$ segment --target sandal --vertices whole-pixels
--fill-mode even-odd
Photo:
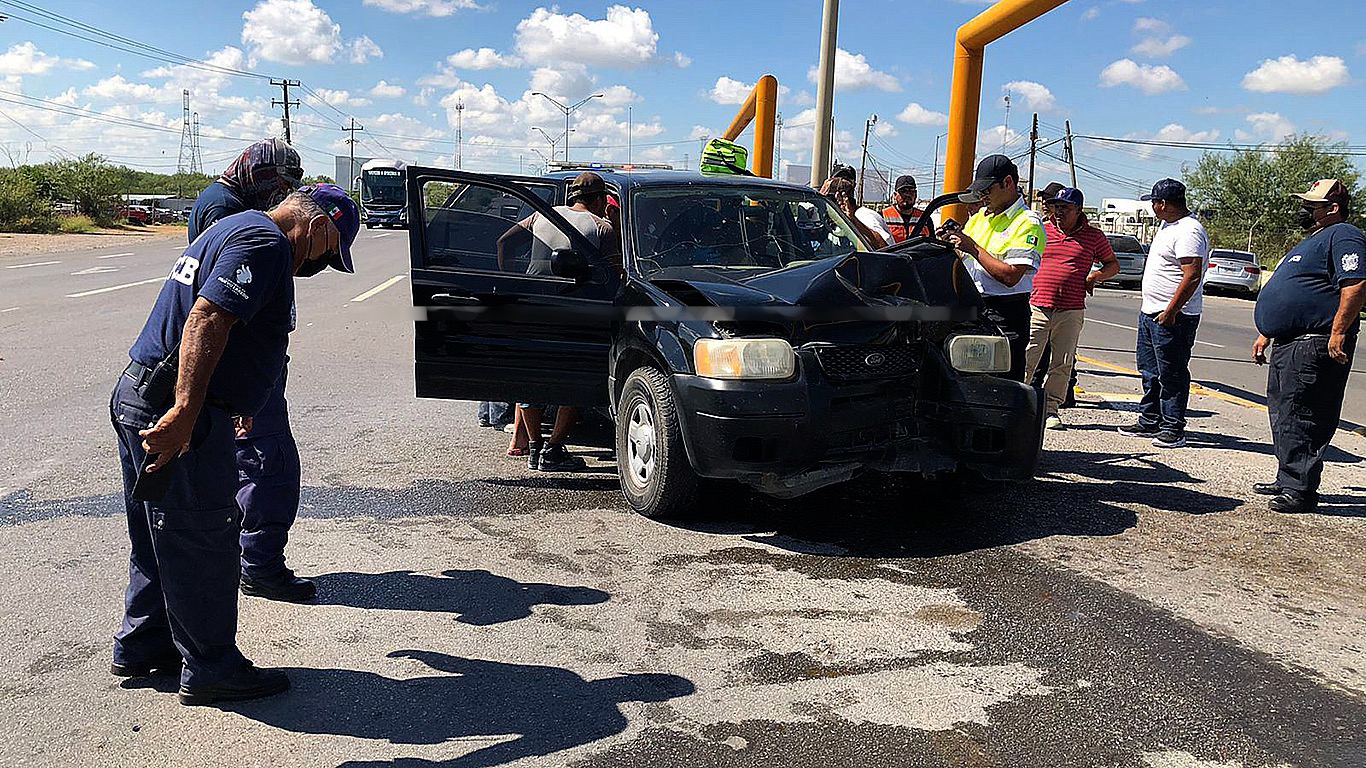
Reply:
[[[528,455],[529,451],[527,447],[511,447],[506,452],[507,457],[524,457]]]

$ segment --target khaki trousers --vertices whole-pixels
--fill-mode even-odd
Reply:
[[[1030,337],[1026,352],[1026,382],[1031,381],[1037,369],[1045,347],[1051,345],[1050,362],[1045,381],[1045,390],[1047,398],[1046,413],[1055,416],[1067,396],[1067,390],[1070,384],[1070,373],[1075,361],[1077,345],[1084,323],[1084,310],[1058,310],[1042,308],[1031,305]]]

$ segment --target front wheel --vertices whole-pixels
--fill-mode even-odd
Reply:
[[[653,367],[641,367],[630,373],[624,384],[617,413],[615,440],[620,485],[627,502],[636,512],[653,519],[680,517],[691,510],[697,498],[699,479],[691,467],[683,445],[677,410],[667,376]]]

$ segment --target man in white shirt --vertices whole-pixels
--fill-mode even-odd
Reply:
[[[1136,424],[1119,428],[1122,434],[1151,438],[1154,446],[1165,448],[1176,448],[1185,445],[1186,410],[1190,391],[1189,363],[1202,311],[1203,285],[1211,245],[1205,229],[1187,208],[1185,185],[1173,179],[1164,179],[1155,184],[1151,193],[1141,199],[1152,202],[1154,215],[1164,223],[1150,245],[1142,282],[1142,302],[1138,324],[1136,357],[1143,384],[1142,409]]]
[[[825,195],[835,202],[838,207],[850,218],[856,229],[873,248],[880,249],[892,244],[894,240],[883,219],[873,210],[860,206],[857,202],[854,184],[843,177],[831,178],[825,187]]]

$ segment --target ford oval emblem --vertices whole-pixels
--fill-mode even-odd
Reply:
[[[864,358],[865,365],[871,368],[881,367],[886,361],[886,356],[882,353],[873,353]]]

